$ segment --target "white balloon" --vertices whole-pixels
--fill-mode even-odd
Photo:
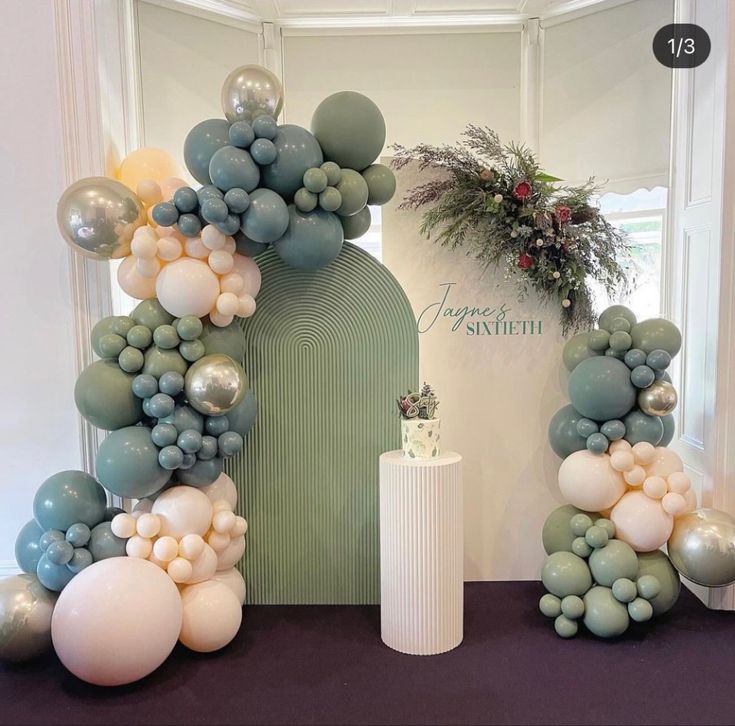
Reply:
[[[243,292],[238,299],[238,304],[237,315],[244,318],[250,317],[255,313],[256,307],[256,302],[253,296]]]
[[[154,232],[152,236],[139,234],[134,235],[131,245],[131,253],[138,258],[145,259],[155,259],[158,247],[157,245],[158,239]],[[138,228],[141,229],[148,229],[146,228]]]
[[[229,293],[225,292],[220,294],[216,304],[217,312],[224,316],[233,316],[238,313],[239,303],[239,298],[233,293]]]
[[[166,265],[161,271],[156,279],[155,290],[160,303],[169,313],[177,317],[192,315],[202,317],[208,314],[214,306],[219,293],[219,282],[217,277],[205,262],[189,258],[180,258]]]
[[[189,560],[179,557],[177,557],[167,564],[167,573],[175,583],[184,583],[191,577],[193,570],[192,564]]]
[[[237,501],[237,490],[233,481],[228,475],[223,472],[219,476],[212,484],[198,488],[208,497],[212,503],[223,500],[228,502],[232,510],[236,509]]]
[[[201,554],[206,546],[203,538],[197,534],[188,534],[180,539],[178,551],[180,556],[192,561],[196,560]]]
[[[129,557],[145,559],[149,557],[152,552],[152,543],[150,539],[142,537],[138,535],[135,535],[126,541],[126,552]]]
[[[621,473],[614,469],[607,454],[594,454],[585,449],[572,454],[563,461],[558,473],[558,480],[561,493],[569,503],[585,511],[600,511],[612,507],[621,497],[627,488]]]
[[[52,637],[55,650],[65,667],[80,679],[96,685],[115,686],[134,682],[146,676],[162,664],[175,646],[182,625],[182,604],[177,587],[161,569],[147,560],[127,557],[115,557],[99,561],[84,569],[72,579],[59,596],[52,618]]]
[[[173,537],[179,539],[188,534],[198,534],[203,536],[209,529],[212,517],[212,504],[206,495],[199,489],[188,486],[176,486],[162,492],[153,504],[152,513],[158,515],[161,521],[160,535]]]
[[[216,226],[212,225],[206,225],[201,232],[201,240],[204,246],[213,251],[221,249],[225,246],[226,238],[225,234],[218,230]]]
[[[624,495],[611,511],[610,518],[615,525],[616,538],[626,542],[635,550],[639,552],[648,552],[656,550],[664,544],[670,537],[673,527],[673,517],[664,510],[659,500],[653,499],[640,490],[632,490]]]
[[[231,323],[234,318],[232,315],[228,316],[223,316],[215,309],[210,312],[209,317],[210,321],[215,325],[219,327],[227,327]]]
[[[223,249],[211,251],[208,257],[208,263],[211,269],[216,273],[220,275],[227,274],[232,270],[233,264],[233,255]]]
[[[671,474],[675,472],[683,472],[683,463],[679,456],[672,450],[666,447],[656,447],[654,456],[651,462],[645,466],[648,476],[660,476],[666,478]]]
[[[231,589],[243,606],[246,598],[246,584],[242,575],[235,567],[215,573],[212,579],[216,580],[225,584]]]
[[[211,652],[223,648],[236,636],[242,621],[242,608],[237,597],[227,585],[215,580],[208,580],[200,583],[184,587],[181,591],[181,601],[183,608],[183,615],[179,640],[189,649],[199,652]]]
[[[117,271],[117,277],[118,283],[124,292],[134,298],[142,300],[156,297],[156,278],[143,277],[137,269],[137,258],[132,255],[128,255],[120,264]]]
[[[251,258],[237,253],[233,255],[233,266],[232,270],[241,276],[244,281],[243,291],[247,293],[253,297],[257,297],[261,286],[261,273],[257,263]]]
[[[220,533],[225,533],[229,534],[235,525],[236,523],[236,515],[231,511],[223,511],[225,510],[216,512],[213,516],[212,525],[215,530]]]
[[[160,530],[161,523],[159,518],[155,514],[149,513],[145,513],[137,519],[136,524],[137,533],[142,537],[149,538],[157,536]]]
[[[228,569],[236,565],[242,557],[245,551],[246,544],[244,535],[231,539],[230,544],[222,551],[218,553],[218,564],[217,571]]]
[[[125,539],[132,537],[136,532],[136,519],[129,514],[125,513],[121,513],[112,518],[110,525],[112,533],[117,537]]]
[[[212,578],[216,572],[217,566],[217,555],[213,549],[205,543],[203,543],[203,548],[200,554],[196,559],[192,561],[192,572],[186,582],[188,584],[193,584],[207,580]]]
[[[178,556],[178,542],[172,537],[168,536],[164,536],[157,539],[153,545],[153,552],[152,557],[154,557],[165,565]]]

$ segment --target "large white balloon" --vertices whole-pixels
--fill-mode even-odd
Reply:
[[[647,496],[643,491],[633,490],[624,495],[611,511],[610,518],[615,525],[615,537],[627,543],[637,552],[650,552],[656,550],[666,543],[671,534],[673,527],[673,517],[664,510],[660,501]]]
[[[181,600],[183,607],[183,617],[181,625],[180,640],[186,647],[198,652],[212,652],[225,646],[237,635],[242,619],[242,608],[237,597],[225,583],[214,580],[209,580],[184,587],[181,591]]]
[[[156,294],[162,306],[171,314],[177,317],[192,315],[203,317],[213,310],[220,291],[218,278],[206,262],[188,257],[183,257],[166,265],[161,271],[156,279]]]
[[[212,484],[198,488],[205,493],[212,503],[222,500],[227,501],[233,511],[236,509],[237,499],[237,492],[236,487],[233,481],[228,475],[223,472],[219,476]]]
[[[244,536],[240,536],[233,539],[223,550],[218,553],[218,562],[217,571],[225,570],[230,568],[237,564],[245,552],[246,544]]]
[[[54,610],[51,626],[53,643],[58,656],[67,669],[82,680],[98,685],[113,686],[134,682],[146,676],[162,664],[174,647],[180,632],[182,620],[182,604],[177,587],[165,572],[148,560],[126,557],[117,557],[98,561],[77,574],[61,593]]]
[[[243,606],[246,598],[246,584],[242,575],[235,567],[233,567],[216,573],[212,579],[222,582],[231,589]]]
[[[212,504],[207,496],[197,488],[186,486],[175,486],[162,492],[157,498],[152,507],[152,513],[158,515],[161,520],[161,528],[158,536],[169,536],[179,539],[188,534],[204,535],[209,528],[212,517]]]
[[[626,485],[621,473],[612,467],[609,454],[594,454],[585,449],[572,454],[563,461],[558,473],[558,480],[561,493],[569,503],[583,510],[597,512],[612,507],[626,491]]]

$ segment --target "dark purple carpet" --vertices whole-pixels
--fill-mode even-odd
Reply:
[[[618,642],[604,642],[587,635],[565,642],[554,634],[550,623],[536,611],[536,602],[542,591],[539,583],[473,583],[466,586],[465,641],[457,650],[436,657],[415,657],[398,654],[381,644],[378,607],[255,606],[247,608],[242,633],[224,651],[203,657],[179,648],[157,672],[140,683],[114,690],[86,686],[65,671],[54,656],[26,666],[0,669],[0,724],[640,724],[735,724],[735,614],[708,611],[686,590],[671,613],[646,626],[637,626]]]

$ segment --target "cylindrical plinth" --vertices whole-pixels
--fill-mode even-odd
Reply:
[[[400,450],[383,454],[380,459],[381,631],[382,641],[394,649],[408,654],[427,655],[445,652],[459,645],[463,636],[463,517],[461,456],[450,451],[436,458],[423,460],[407,459]]]

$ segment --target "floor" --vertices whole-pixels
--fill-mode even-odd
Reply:
[[[256,606],[248,608],[240,635],[226,650],[203,657],[179,648],[160,669],[142,682],[115,690],[88,686],[66,673],[54,656],[22,667],[0,667],[0,724],[437,724],[735,724],[735,688],[733,682],[735,643],[735,613],[709,612],[686,590],[672,612],[647,626],[637,626],[617,642],[604,642],[585,635],[569,642],[559,639],[535,607],[542,588],[538,583],[471,583],[466,586],[465,641],[457,650],[435,657],[415,657],[399,654],[381,644],[378,607],[332,607]]]

